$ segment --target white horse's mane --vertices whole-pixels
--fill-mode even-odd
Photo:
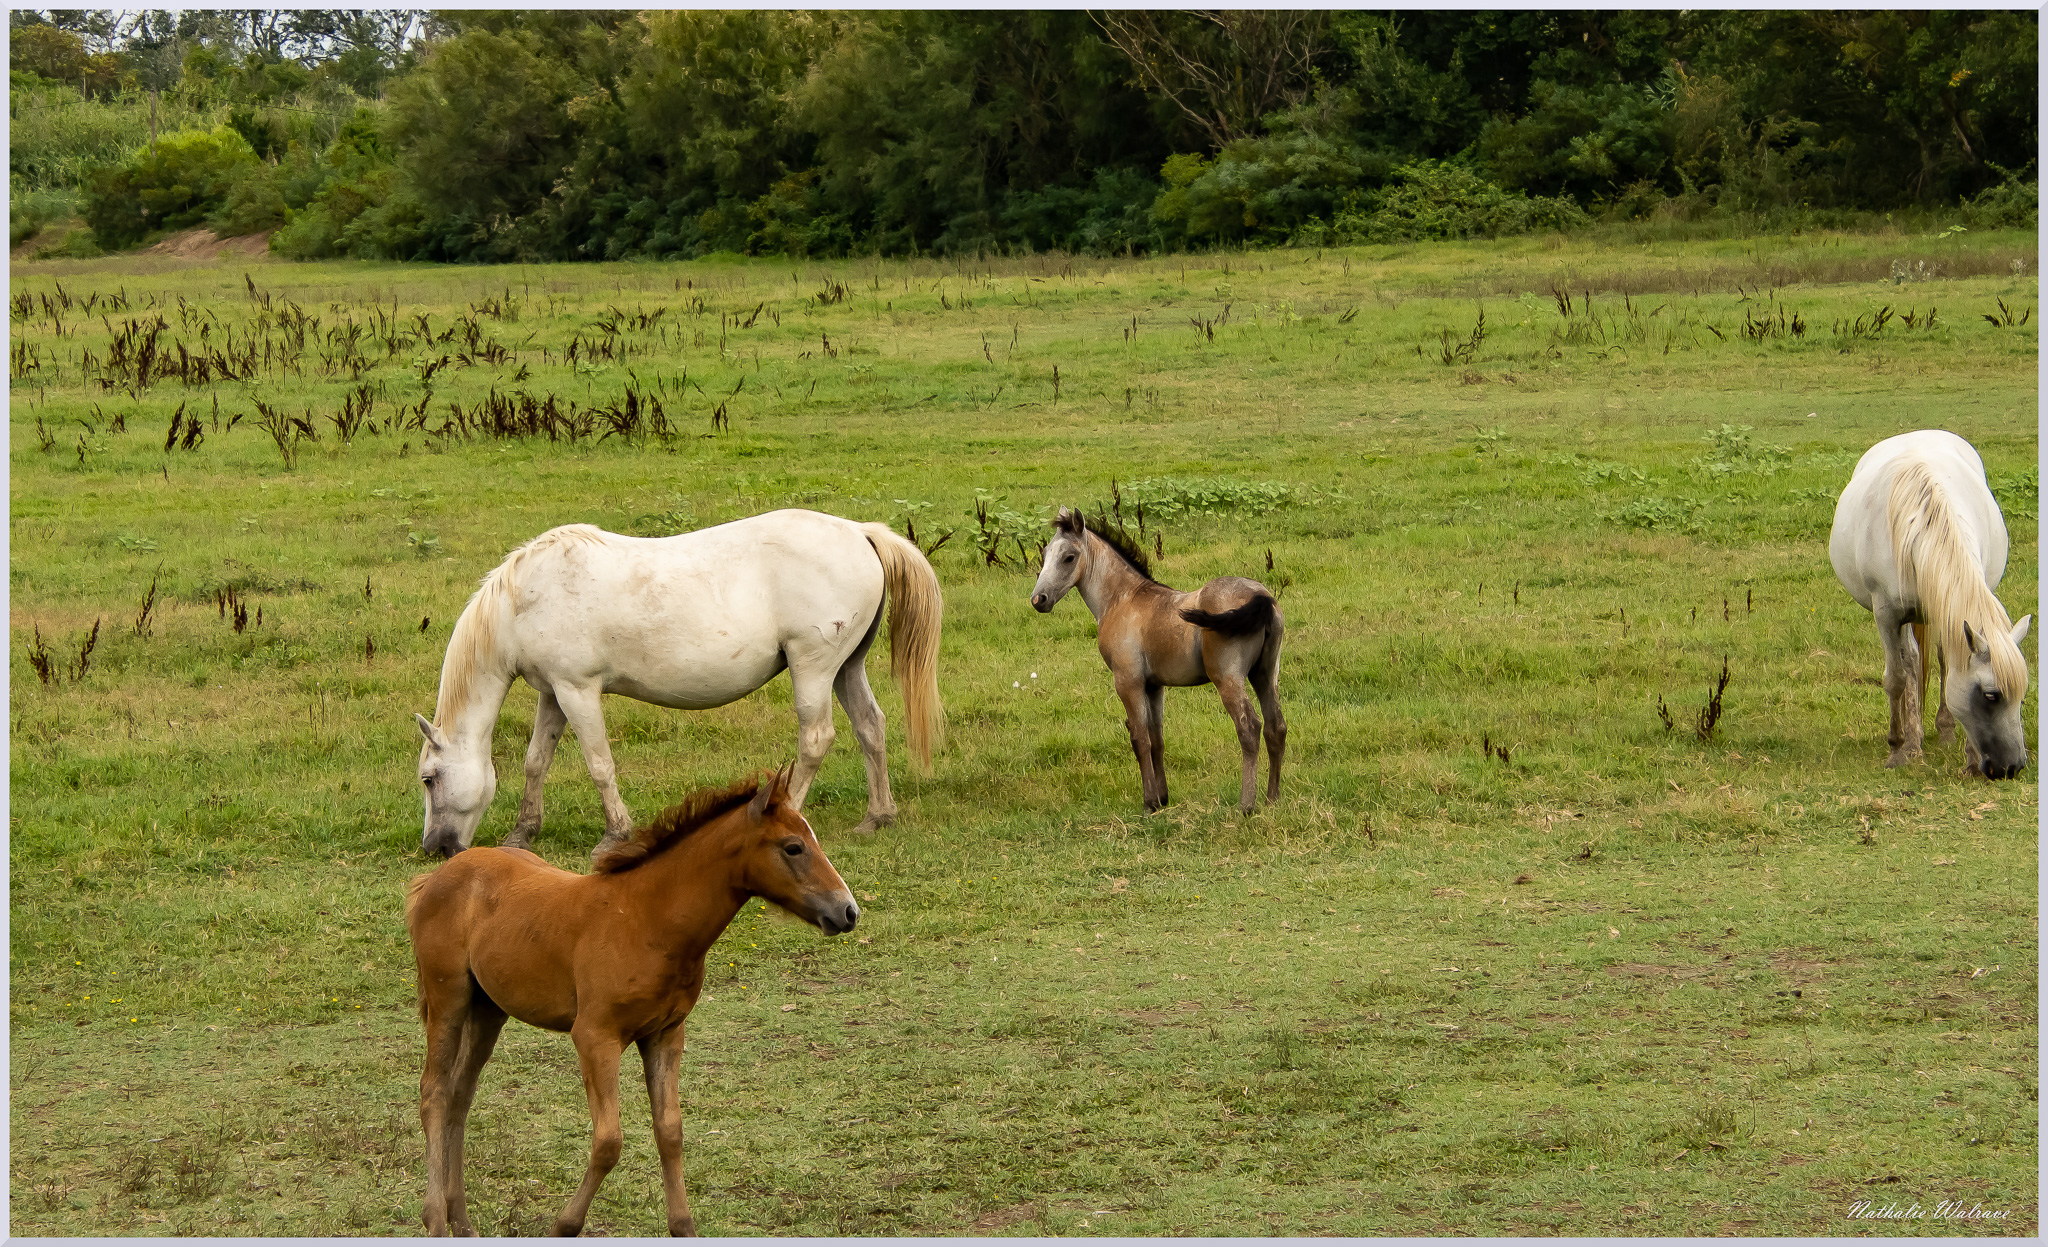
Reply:
[[[499,565],[483,577],[452,630],[440,683],[435,716],[436,726],[448,726],[455,711],[467,703],[472,682],[494,660],[499,648],[498,627],[502,618],[509,614],[521,569],[534,558],[557,547],[576,543],[603,544],[607,535],[591,524],[573,524],[550,529],[513,550]]]
[[[2012,623],[2004,606],[1986,585],[1984,571],[1957,523],[1957,510],[1928,464],[1913,458],[1899,464],[1889,493],[1888,518],[1893,550],[1905,591],[1917,600],[1950,662],[1969,652],[1962,633],[1965,619],[1988,646],[1993,673],[2004,696],[2016,699],[2024,695],[2029,677],[2024,656],[2011,639]]]

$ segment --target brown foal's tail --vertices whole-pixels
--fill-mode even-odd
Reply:
[[[1242,637],[1266,630],[1273,622],[1276,611],[1276,601],[1270,594],[1262,593],[1243,605],[1225,612],[1212,613],[1193,608],[1182,609],[1179,614],[1183,620],[1196,626],[1229,637]]]
[[[903,693],[907,718],[906,733],[911,752],[922,772],[930,772],[932,751],[942,733],[943,711],[935,678],[943,609],[940,585],[927,559],[914,544],[878,522],[860,525],[881,562],[890,609],[891,670]]]

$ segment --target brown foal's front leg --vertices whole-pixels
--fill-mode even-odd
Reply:
[[[1156,785],[1157,801],[1153,809],[1163,808],[1169,804],[1168,784],[1164,773],[1163,706],[1164,687],[1155,684],[1147,686],[1145,693],[1150,729],[1150,756]]]
[[[684,1047],[684,1027],[680,1023],[666,1033],[638,1041],[649,1096],[655,1141],[661,1164],[669,1231],[672,1236],[696,1236],[696,1229],[687,1194],[682,1167],[679,1089],[679,1066]]]
[[[570,1032],[578,1054],[592,1119],[593,1133],[590,1157],[583,1181],[553,1225],[551,1233],[556,1236],[576,1236],[582,1231],[590,1205],[600,1184],[619,1159],[623,1143],[619,1117],[617,1078],[623,1044],[615,1035],[574,1026]]]
[[[1126,710],[1129,738],[1140,769],[1143,804],[1147,812],[1154,811],[1164,804],[1163,780],[1155,779],[1156,755],[1153,745],[1158,731],[1151,717],[1151,697],[1141,681],[1120,676],[1116,678],[1116,691]]]

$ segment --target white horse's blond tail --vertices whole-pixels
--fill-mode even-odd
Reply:
[[[930,773],[932,751],[942,734],[943,714],[936,677],[943,608],[941,590],[934,571],[920,549],[879,522],[860,526],[880,560],[890,603],[889,618],[892,675],[902,690],[907,718],[906,735],[913,756],[921,772]]]

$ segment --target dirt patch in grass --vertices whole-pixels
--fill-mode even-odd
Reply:
[[[200,260],[235,258],[253,258],[268,255],[270,233],[261,233],[223,238],[210,230],[198,228],[172,235],[143,250],[141,254]]]

